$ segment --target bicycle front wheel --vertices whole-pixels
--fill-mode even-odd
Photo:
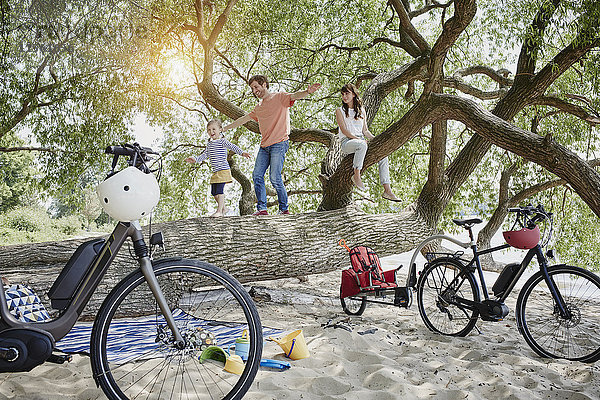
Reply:
[[[184,346],[176,342],[141,271],[135,271],[120,282],[104,301],[93,327],[90,346],[92,367],[96,381],[110,400],[137,399],[240,399],[247,392],[257,372],[262,352],[262,329],[257,311],[249,295],[235,279],[221,269],[207,263],[191,260],[177,259],[155,263],[154,271],[184,341]],[[224,370],[226,355],[218,347],[227,350],[246,329],[249,342],[246,362],[240,375]]]
[[[566,306],[569,315],[567,319],[560,315],[556,302],[541,272],[537,272],[525,283],[518,296],[516,308],[516,318],[519,330],[530,347],[539,355],[543,357],[558,358],[586,362],[593,362],[600,359],[600,278],[591,272],[581,268],[565,265],[548,267],[548,274],[555,283]]]
[[[472,273],[464,270],[464,266],[457,260],[450,258],[439,258],[428,265],[421,274],[417,287],[417,297],[419,312],[425,325],[433,332],[451,336],[466,336],[476,324],[479,314],[477,310],[468,308],[464,305],[459,303],[456,299],[464,299],[473,302],[478,302],[480,298],[475,279]]]

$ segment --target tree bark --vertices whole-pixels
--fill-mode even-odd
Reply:
[[[432,233],[421,219],[412,211],[395,214],[366,214],[354,206],[327,212],[317,212],[284,216],[203,218],[174,221],[152,225],[152,232],[162,231],[165,237],[165,252],[156,253],[154,258],[178,256],[206,261],[226,270],[242,282],[266,280],[329,272],[349,265],[349,257],[346,251],[337,244],[343,238],[349,246],[364,245],[371,247],[382,257],[408,251]],[[0,274],[15,283],[24,283],[32,286],[41,294],[46,293],[54,280],[73,252],[84,240],[61,241],[0,247]],[[137,262],[132,259],[125,244],[102,282],[89,307],[89,313],[94,313],[110,289],[124,276],[137,267]]]
[[[534,162],[567,181],[592,210],[600,218],[600,174],[588,163],[569,150],[554,141],[524,130],[517,127],[481,108],[471,101],[450,95],[434,95],[447,107],[447,116],[461,122],[487,140],[497,146],[512,152],[530,161]]]

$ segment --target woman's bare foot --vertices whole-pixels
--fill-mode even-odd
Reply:
[[[359,190],[364,191],[366,190],[366,188],[362,182],[360,178],[355,175],[353,175],[351,179],[353,183]]]
[[[209,217],[222,217],[223,215],[223,213],[218,211],[214,213]]]

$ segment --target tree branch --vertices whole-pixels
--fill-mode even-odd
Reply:
[[[0,147],[0,153],[6,153],[22,151],[36,151],[57,154],[66,152],[82,156],[82,157],[88,155],[82,152],[70,150],[65,150],[54,148],[41,147],[29,146],[17,146],[15,147]]]
[[[216,54],[224,60],[226,65],[233,70],[236,75],[246,82],[247,82],[247,77],[243,75],[239,69],[233,65],[229,59],[220,51],[215,47],[214,50]]]
[[[371,82],[365,91],[363,97],[364,102],[367,113],[367,123],[370,124],[372,120],[377,113],[382,102],[388,94],[409,82],[414,80],[423,78],[427,67],[428,61],[428,57],[420,57],[394,70],[383,72],[377,75]]]
[[[454,15],[444,23],[442,32],[438,38],[431,51],[431,56],[429,64],[429,69],[430,79],[426,85],[424,91],[426,94],[434,91],[435,86],[441,83],[443,75],[443,66],[446,55],[451,46],[455,43],[459,36],[466,28],[472,20],[475,15],[477,9],[475,0],[456,0],[454,3]]]
[[[316,50],[318,52],[323,51],[330,48],[334,48],[338,50],[346,51],[351,53],[357,51],[361,50],[362,48],[357,46],[349,47],[345,46],[341,46],[334,43],[332,43],[323,46]]]
[[[467,84],[462,81],[462,80],[455,77],[444,78],[442,85],[444,87],[456,89],[464,93],[483,100],[489,100],[501,98],[503,96],[508,92],[509,88],[503,88],[493,91],[483,91],[480,89]]]
[[[537,58],[537,53],[540,46],[540,41],[536,39],[541,37],[550,21],[554,12],[560,3],[560,0],[552,0],[552,2],[542,2],[539,10],[528,29],[528,33],[523,42],[517,64],[515,80],[526,81],[531,80],[535,72],[535,66]]]
[[[401,0],[389,0],[388,4],[390,4],[395,11],[399,18],[401,28],[402,32],[405,32],[419,49],[422,55],[430,51],[430,46],[420,33],[416,29],[412,23],[411,18],[405,6]]]
[[[478,74],[482,74],[487,76],[496,82],[500,84],[501,87],[512,86],[513,80],[508,78],[510,71],[504,68],[497,70],[495,70],[489,67],[481,65],[477,65],[457,70],[453,75],[453,78],[461,79],[467,76]]]
[[[223,12],[219,16],[215,25],[208,39],[208,44],[210,48],[214,48],[217,39],[219,35],[222,31],[234,5],[236,4],[238,0],[228,0],[227,4]]]
[[[156,96],[161,97],[170,100],[177,104],[179,106],[188,111],[194,112],[198,112],[204,116],[205,120],[208,120],[208,118],[206,114],[205,114],[203,110],[196,108],[189,107],[183,104],[182,102],[175,98],[171,96],[164,94],[160,94],[160,93]]]
[[[533,77],[531,83],[536,89],[532,94],[534,97],[543,95],[546,90],[550,85],[576,62],[593,48],[600,46],[600,37],[590,41],[584,39],[588,33],[584,32],[560,52],[545,66]]]
[[[432,137],[430,143],[430,154],[428,172],[428,182],[435,186],[437,186],[442,183],[442,178],[444,174],[444,163],[446,155],[447,124],[447,121],[443,120],[441,121],[437,121],[432,124]]]
[[[196,0],[194,3],[194,8],[197,22],[198,26],[191,26],[187,25],[188,28],[194,32],[195,32],[201,44],[205,49],[208,44],[208,41],[204,33],[205,26],[204,15],[204,0]]]
[[[545,168],[561,178],[565,179],[588,205],[596,215],[600,216],[600,174],[585,161],[572,152],[555,142],[517,127],[478,106],[472,101],[455,96],[442,94],[431,94],[449,116],[461,122],[487,140],[498,146],[514,153]]]
[[[328,131],[320,129],[312,128],[306,128],[302,129],[298,128],[292,128],[290,132],[290,140],[294,142],[314,142],[323,144],[329,147],[335,135]]]
[[[428,4],[424,7],[421,8],[417,10],[411,11],[409,13],[410,18],[412,19],[428,12],[434,9],[440,8],[445,9],[447,9],[455,1],[453,0],[449,0],[448,3],[440,3],[434,0]]]
[[[568,113],[577,117],[591,124],[592,125],[596,125],[600,124],[600,116],[596,113],[592,114],[587,110],[577,105],[570,103],[559,98],[554,96],[543,96],[534,99],[530,104],[535,105],[539,105],[550,106],[558,109],[563,112]]]
[[[79,81],[92,76],[111,71],[111,68],[119,69],[117,67],[110,65],[108,66],[100,67],[87,73],[74,75],[60,81],[56,81],[47,85],[39,86],[40,82],[37,75],[34,82],[34,88],[31,92],[27,93],[21,103],[21,107],[4,125],[0,126],[0,137],[2,137],[20,123],[36,109],[49,106],[59,101],[64,100],[65,96],[61,96],[56,99],[44,102],[38,102],[37,97],[42,94],[47,94],[63,86],[74,84]]]
[[[361,87],[363,81],[367,80],[371,80],[377,77],[378,74],[376,72],[372,71],[373,72],[368,72],[360,75],[356,78],[355,83],[356,87],[359,88]]]

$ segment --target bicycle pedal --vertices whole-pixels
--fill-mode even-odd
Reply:
[[[69,362],[69,364],[72,360],[72,356],[67,354],[63,355],[51,354],[46,361],[51,363],[60,364],[64,364],[65,362]]]

